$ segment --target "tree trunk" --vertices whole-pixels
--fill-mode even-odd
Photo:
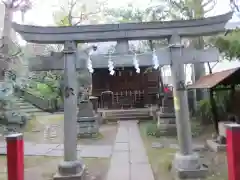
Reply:
[[[206,74],[205,69],[204,63],[198,63],[194,64],[194,71],[195,75],[194,80],[197,81],[201,78],[200,77],[205,75]],[[191,42],[194,48],[199,49],[203,49],[204,47],[204,41],[203,37],[199,37],[195,39]],[[196,90],[196,101],[199,101],[205,98],[205,94],[204,90]]]
[[[13,15],[13,10],[10,9],[5,6],[4,23],[3,21],[4,28],[3,26],[2,39],[3,46],[1,50],[1,52],[4,54],[2,55],[8,56],[9,54],[9,45],[11,33],[12,31],[12,27],[11,27]],[[2,79],[3,80],[5,75],[4,74],[5,70],[9,68],[9,66],[5,59],[4,58],[1,62],[0,60],[0,72],[1,76],[0,79]]]
[[[9,8],[7,8],[5,7],[4,23],[3,31],[2,35],[3,39],[3,44],[4,46],[2,50],[4,54],[8,54],[9,52],[9,43],[11,36],[12,28],[11,23],[12,25],[13,14],[13,10]]]

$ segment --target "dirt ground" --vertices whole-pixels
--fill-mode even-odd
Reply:
[[[27,126],[24,130],[24,139],[25,141],[37,143],[42,144],[49,144],[47,143],[58,144],[63,143],[63,115],[45,115],[47,116],[42,116],[36,117],[28,122]],[[87,145],[113,145],[116,136],[117,130],[117,124],[115,123],[103,124],[100,127],[100,132],[98,136],[92,137],[79,138],[78,140],[78,144]]]
[[[163,138],[165,137],[157,138],[146,135],[146,131],[147,123],[140,123],[140,129],[141,135],[143,139],[150,163],[151,163],[154,175],[156,180],[173,180],[170,171],[171,167],[171,163],[174,157],[175,152],[177,151],[176,148],[169,148],[168,144],[177,144],[177,138]],[[206,149],[198,152],[202,159],[203,163],[207,165],[209,169],[209,174],[207,180],[227,180],[227,162],[225,153],[216,153]],[[204,144],[207,139],[211,138],[212,131],[212,127],[206,127],[200,136],[193,139],[193,144]],[[156,142],[167,146],[163,148],[153,148],[151,144]]]
[[[27,126],[24,130],[24,138],[25,142],[44,143],[44,144],[51,143],[57,144],[63,143],[63,115],[47,115],[33,118],[27,125]],[[62,157],[56,157],[34,156],[25,156],[25,180],[32,180],[34,176],[34,180],[50,180],[57,171],[58,164],[62,159]],[[110,124],[104,124],[100,126],[100,132],[98,136],[91,138],[84,138],[78,139],[78,144],[87,145],[113,145],[114,143],[117,131],[117,123],[112,123]],[[82,158],[87,168],[86,172],[87,176],[87,180],[105,180],[106,173],[109,167],[109,158]],[[7,180],[7,173],[6,156],[0,156],[0,180]],[[52,127],[51,133],[46,131],[47,127]],[[4,137],[0,137],[0,141],[4,141]]]
[[[52,178],[57,171],[57,167],[59,163],[62,159],[61,158],[43,157],[45,156],[38,157],[40,156],[27,156],[24,161],[25,165],[25,172],[24,176],[25,176],[24,180],[52,180]],[[109,167],[109,159],[107,158],[84,158],[83,160],[86,166],[86,180],[105,180],[106,174]],[[7,178],[7,174],[6,157],[4,156],[0,156],[0,180],[6,180]]]

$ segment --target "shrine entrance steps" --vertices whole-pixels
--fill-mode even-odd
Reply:
[[[118,121],[127,121],[131,120],[146,121],[151,120],[155,117],[153,117],[156,111],[156,107],[151,107],[153,108],[144,108],[126,109],[98,109],[98,111],[101,115],[104,121],[113,121],[111,122]]]
[[[17,112],[25,113],[31,115],[39,116],[44,115],[50,115],[51,113],[46,112],[25,101],[24,99],[16,97],[14,97],[13,100],[13,106],[11,110],[13,110]]]

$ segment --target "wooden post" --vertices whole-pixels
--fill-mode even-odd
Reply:
[[[20,133],[16,134],[13,134],[6,136],[7,146],[7,160],[8,176],[8,180],[24,180],[24,148],[23,135]]]
[[[240,136],[240,125],[238,124],[229,124],[227,125],[226,126],[227,146],[227,151],[228,169],[228,180],[239,180],[240,178],[240,146],[239,142]]]

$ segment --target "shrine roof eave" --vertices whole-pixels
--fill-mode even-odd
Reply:
[[[211,89],[216,87],[220,85],[225,85],[223,86],[231,85],[235,85],[240,84],[240,69],[239,67],[237,68],[231,69],[218,72],[201,77],[197,82],[189,86],[188,85],[188,89]]]
[[[172,21],[151,22],[137,23],[108,24],[94,25],[85,25],[73,27],[42,27],[38,26],[22,25],[15,23],[13,23],[13,28],[22,36],[25,41],[36,43],[51,44],[62,43],[65,41],[77,41],[81,43],[86,42],[99,42],[114,41],[122,39],[133,40],[156,39],[167,38],[176,33],[182,37],[211,35],[217,33],[226,31],[224,27],[226,23],[232,16],[232,12],[226,14],[213,17],[192,20]]]

